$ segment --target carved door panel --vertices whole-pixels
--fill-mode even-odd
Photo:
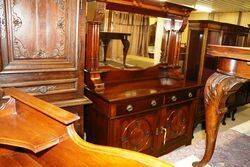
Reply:
[[[2,19],[2,43],[4,51],[3,71],[28,70],[53,70],[65,68],[76,68],[76,60],[77,56],[72,55],[76,55],[77,49],[76,36],[77,38],[77,3],[73,0],[51,0],[47,1],[39,0],[34,0],[30,1],[24,0],[11,0],[7,1],[2,1],[2,15],[5,15]]]
[[[168,142],[172,140],[182,136],[186,134],[188,130],[189,126],[189,115],[192,115],[189,113],[190,105],[188,104],[184,104],[182,105],[176,105],[172,107],[168,107],[164,110],[162,110],[160,118],[160,121],[158,129],[158,143],[160,146],[158,147],[163,147],[168,144]]]
[[[71,99],[74,95],[73,94],[77,92],[82,85],[83,79],[78,77],[80,68],[82,68],[79,64],[82,59],[80,54],[79,41],[83,41],[84,31],[80,25],[79,18],[85,13],[81,9],[79,0],[0,0],[1,32],[1,46],[0,69],[0,87],[16,87],[34,95],[47,95],[65,93],[71,93]],[[60,100],[60,97],[54,99],[51,101],[56,101]]]
[[[152,113],[148,113],[145,115],[137,116],[133,116],[116,120],[115,123],[116,130],[115,137],[114,146],[117,146],[126,149],[142,152],[149,154],[152,154],[153,152],[154,145],[155,139],[156,122],[157,117],[156,112]]]

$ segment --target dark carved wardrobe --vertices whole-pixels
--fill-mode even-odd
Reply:
[[[34,0],[30,1],[26,0],[2,0],[0,5],[1,21],[1,45],[0,68],[0,87],[4,88],[9,87],[15,87],[74,113],[80,116],[81,120],[76,123],[76,128],[80,135],[83,136],[83,105],[90,102],[83,94],[83,70],[85,50],[85,25],[86,21],[85,14],[85,1],[81,0],[60,0],[40,1]]]

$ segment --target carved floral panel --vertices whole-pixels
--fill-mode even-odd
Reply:
[[[171,109],[168,114],[166,123],[167,133],[167,140],[170,140],[178,137],[186,133],[187,128],[188,124],[188,119],[187,121],[188,115],[187,117],[188,111],[189,106],[185,106],[175,109]]]
[[[79,21],[79,0],[4,0],[0,0],[1,35],[2,66],[3,65],[2,71],[9,73],[10,72],[22,72],[19,70],[28,71],[57,71],[63,69],[69,71],[75,70],[77,67],[79,49],[78,46],[79,29],[78,25],[83,24],[84,23]]]
[[[66,0],[51,0],[52,2],[48,3],[47,1],[37,0],[30,1],[20,0],[12,0],[10,5],[10,9],[12,14],[12,21],[13,45],[14,59],[33,59],[56,58],[65,58],[65,40],[66,36],[65,32],[66,28],[66,20],[68,9]]]

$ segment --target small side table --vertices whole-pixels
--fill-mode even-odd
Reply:
[[[219,127],[221,119],[222,119],[226,109],[225,104],[226,100],[230,95],[238,90],[242,84],[250,79],[250,48],[243,47],[239,47],[215,45],[208,45],[207,52],[209,55],[219,57],[219,61],[216,73],[209,77],[206,83],[204,94],[205,103],[206,123],[206,147],[204,155],[201,161],[193,163],[193,167],[203,167],[209,162],[213,155]]]
[[[128,36],[132,35],[129,33],[112,32],[100,32],[100,38],[104,46],[103,45],[104,49],[104,62],[106,62],[107,51],[108,47],[110,41],[115,39],[117,40],[121,40],[124,47],[123,48],[123,66],[126,67],[126,59],[128,51],[130,46],[130,41],[129,43]]]

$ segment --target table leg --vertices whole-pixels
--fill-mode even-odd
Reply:
[[[206,122],[206,146],[205,153],[201,161],[199,162],[195,162],[194,161],[193,166],[198,167],[202,167],[206,165],[210,160],[211,159],[214,152],[214,150],[220,122],[226,110],[225,103],[229,95],[233,93],[240,88],[241,84],[238,84],[248,81],[245,79],[238,78],[234,76],[225,75],[217,72],[208,78],[205,88],[204,97],[205,102]]]
[[[122,39],[123,47],[124,45],[123,52],[123,66],[126,67],[126,59],[127,55],[130,45],[130,43],[128,39],[126,38],[124,39]]]
[[[104,51],[104,62],[106,62],[106,59],[108,47],[110,40],[111,39],[102,39]]]

